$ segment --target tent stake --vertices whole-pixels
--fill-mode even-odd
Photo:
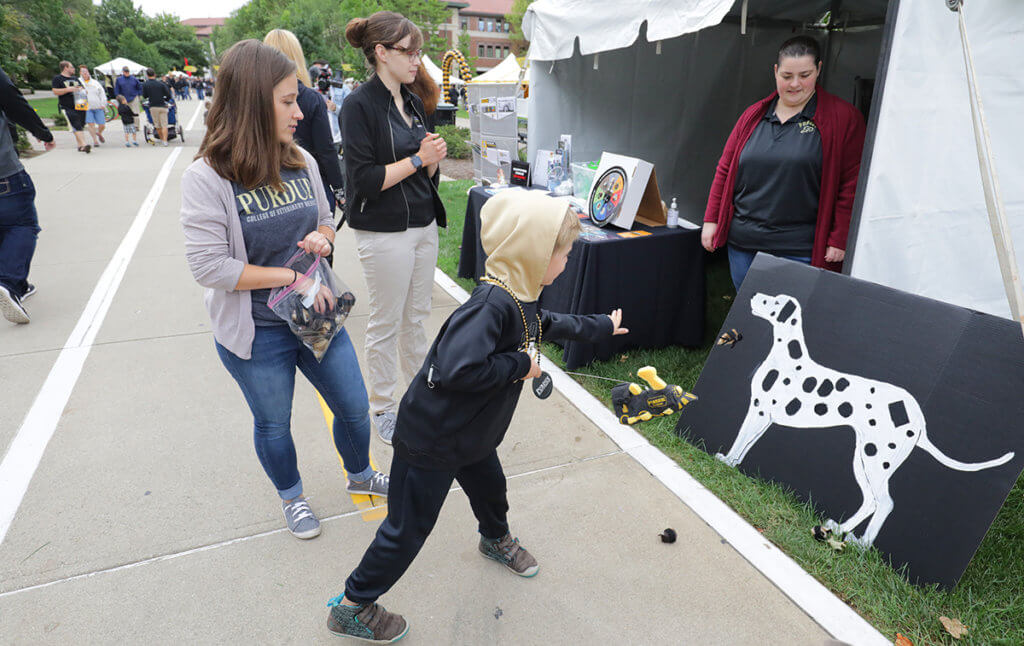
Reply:
[[[747,31],[747,24],[748,4],[749,0],[743,0],[741,8],[741,35],[746,35]]]
[[[1012,316],[1022,327],[1024,334],[1024,295],[1021,290],[1021,283],[1010,228],[1007,220],[994,160],[991,155],[991,142],[977,81],[977,77],[966,29],[963,0],[947,0],[947,7],[957,12],[966,70],[973,125],[985,200],[1004,285]]]

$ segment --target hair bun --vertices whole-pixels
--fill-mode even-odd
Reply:
[[[347,24],[345,34],[347,41],[354,47],[361,49],[364,47],[365,34],[368,22],[367,18],[353,18]]]

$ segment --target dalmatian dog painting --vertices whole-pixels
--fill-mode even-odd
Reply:
[[[947,468],[963,472],[973,472],[994,468],[1012,461],[1013,451],[983,462],[966,463],[948,456],[928,439],[926,419],[916,399],[906,390],[893,384],[835,370],[814,361],[805,343],[801,307],[796,298],[783,294],[773,296],[758,292],[750,299],[751,313],[772,325],[772,348],[751,378],[749,406],[738,433],[728,453],[715,456],[730,466],[739,465],[750,450],[773,424],[808,430],[851,426],[855,433],[855,449],[852,456],[854,477],[864,499],[858,510],[841,524],[829,519],[825,526],[848,537],[848,541],[866,547],[872,544],[896,504],[889,491],[890,479],[917,446]],[[870,518],[862,536],[853,537],[852,533],[860,524]]]

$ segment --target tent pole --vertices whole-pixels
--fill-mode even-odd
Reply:
[[[833,38],[833,25],[837,22],[840,9],[842,4],[842,0],[833,0],[830,7],[828,28],[826,34],[824,62],[822,69],[820,85],[825,88],[828,75],[831,58]]]
[[[1021,290],[1021,282],[1012,239],[1012,235],[1006,216],[997,173],[991,153],[990,135],[977,82],[977,77],[966,29],[963,0],[947,0],[948,9],[957,12],[963,50],[974,131],[985,200],[1003,281],[1012,316],[1022,327],[1024,334],[1024,294]]]

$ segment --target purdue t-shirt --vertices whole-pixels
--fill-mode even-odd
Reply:
[[[306,169],[281,169],[281,176],[285,189],[279,192],[268,186],[263,186],[250,190],[232,181],[236,208],[240,221],[249,265],[281,267],[299,250],[296,243],[318,227],[318,207]],[[255,326],[283,325],[287,323],[275,314],[267,305],[271,289],[251,290],[252,314]]]

